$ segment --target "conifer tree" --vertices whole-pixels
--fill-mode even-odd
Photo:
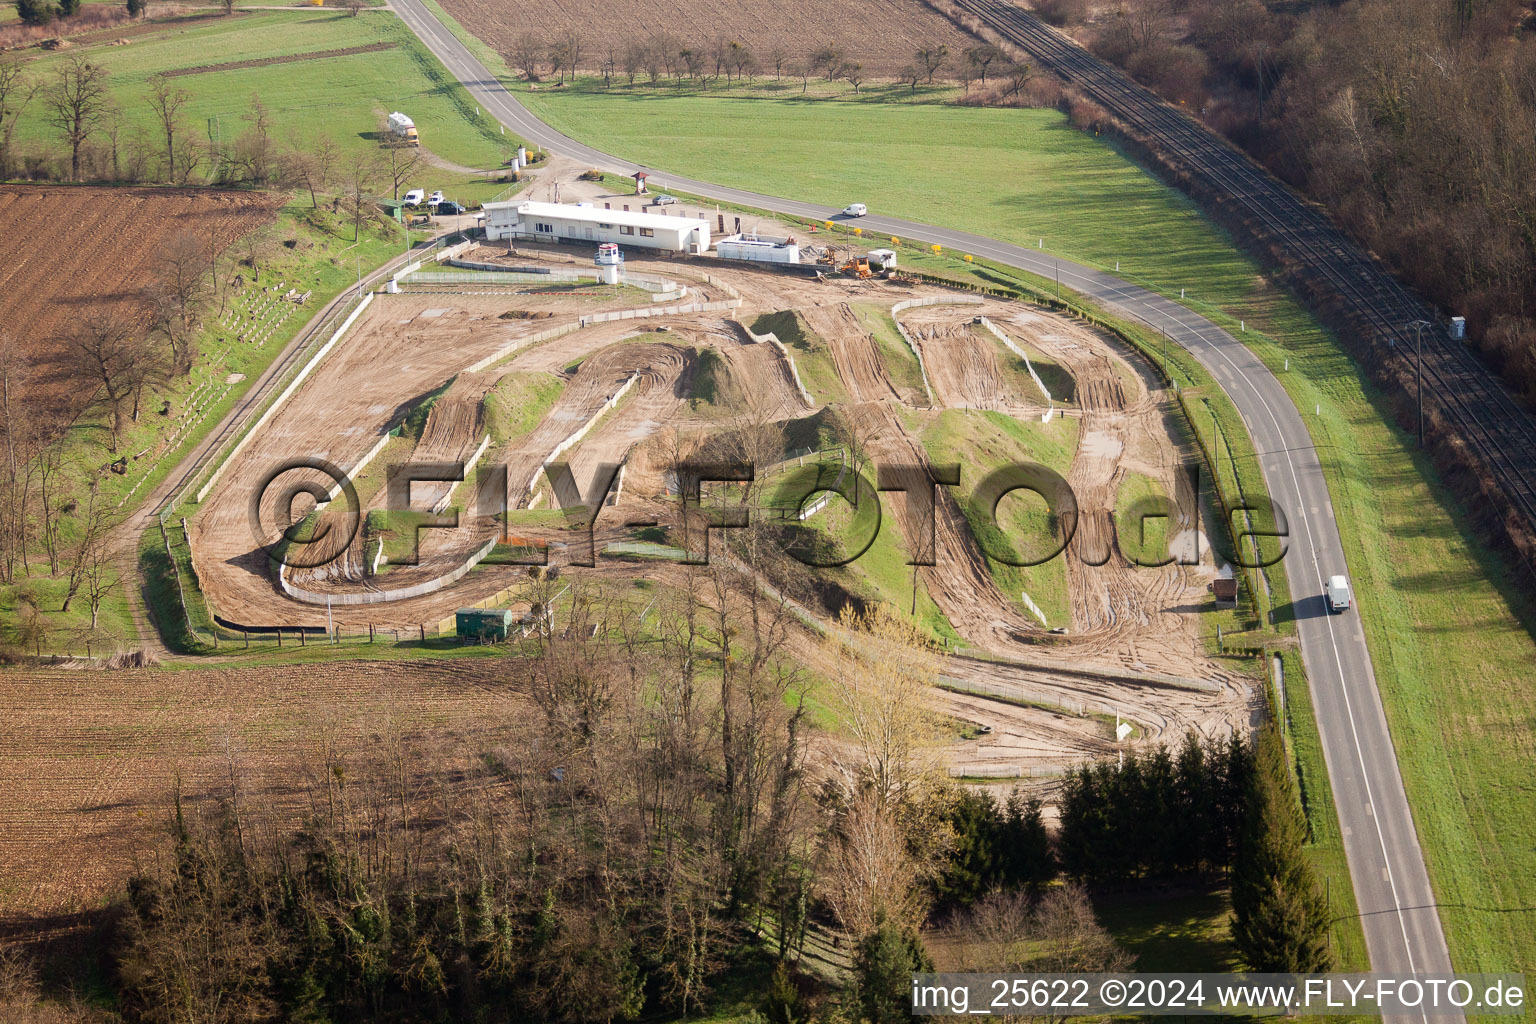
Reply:
[[[1232,884],[1233,938],[1247,967],[1257,972],[1306,973],[1329,970],[1333,961],[1327,945],[1328,915],[1324,900],[1303,850],[1306,829],[1286,763],[1283,742],[1272,724],[1260,732],[1249,790],[1244,827],[1240,837]]]

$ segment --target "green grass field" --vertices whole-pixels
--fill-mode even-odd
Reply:
[[[586,81],[575,89],[529,91],[521,85],[519,97],[536,114],[561,131],[623,157],[714,182],[839,207],[853,201],[868,201],[872,211],[983,233],[1032,245],[1043,239],[1047,251],[1111,266],[1120,260],[1123,273],[1154,277],[1175,290],[1182,286],[1240,292],[1252,286],[1257,273],[1190,203],[1149,176],[1111,147],[1077,131],[1057,111],[960,107],[939,103],[901,104],[664,94],[619,88],[606,92]]]

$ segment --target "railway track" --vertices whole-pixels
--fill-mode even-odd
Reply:
[[[1352,318],[1370,331],[1368,341],[1385,344],[1411,374],[1416,365],[1414,321],[1425,320],[1433,326],[1423,331],[1423,365],[1426,408],[1438,407],[1489,471],[1516,513],[1536,533],[1536,422],[1518,406],[1492,372],[1436,321],[1434,311],[1313,207],[1223,139],[1175,109],[1116,68],[1096,58],[1023,11],[999,0],[953,0],[957,7],[978,18],[1005,39],[1027,52],[1040,66],[1077,86],[1084,94],[1198,178],[1212,193],[1226,196],[1277,241],[1299,265],[1314,268],[1333,287]]]

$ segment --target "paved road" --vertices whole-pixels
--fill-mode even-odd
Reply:
[[[1101,272],[1023,247],[959,231],[873,215],[858,222],[869,232],[937,243],[1050,278],[1058,272],[1064,286],[1162,327],[1213,373],[1239,409],[1254,440],[1272,498],[1290,517],[1291,536],[1286,566],[1294,593],[1299,635],[1373,968],[1380,971],[1449,972],[1450,962],[1360,623],[1355,613],[1328,615],[1321,595],[1326,576],[1346,571],[1342,546],[1321,467],[1305,423],[1277,378],[1236,338],[1176,302]],[[616,158],[564,136],[533,116],[418,0],[392,0],[395,11],[489,112],[522,138],[612,173],[628,174],[644,169],[668,187],[706,197],[808,218],[827,219],[837,212],[827,207],[715,185]]]

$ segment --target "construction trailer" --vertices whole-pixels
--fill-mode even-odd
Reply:
[[[877,248],[869,251],[867,259],[871,270],[878,272],[897,269],[898,264],[898,256],[894,250],[886,248]]]
[[[573,244],[613,243],[624,247],[695,254],[702,254],[710,248],[710,227],[706,220],[685,217],[598,208],[589,203],[561,204],[523,200],[484,203],[486,240],[508,239]]]
[[[801,257],[801,248],[793,237],[782,238],[752,233],[735,234],[721,239],[715,244],[716,253],[720,258],[760,262],[786,264],[799,264]]]
[[[507,639],[513,623],[513,615],[510,609],[483,609],[468,607],[458,609],[455,614],[456,636],[461,643],[485,643],[502,642]]]
[[[411,118],[405,114],[397,111],[391,113],[387,120],[388,131],[396,141],[402,141],[414,146],[419,146],[419,138],[416,126]]]
[[[1238,595],[1238,583],[1234,569],[1230,564],[1223,564],[1211,584],[1212,593],[1217,601],[1235,603]]]

